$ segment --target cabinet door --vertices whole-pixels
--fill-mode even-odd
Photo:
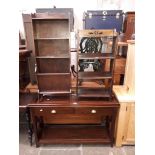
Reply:
[[[126,128],[124,132],[124,142],[127,144],[134,144],[135,140],[135,106],[133,102],[132,104],[129,104],[131,105],[127,107],[128,109],[127,108],[128,113],[127,111],[126,124],[125,126]]]
[[[123,145],[123,144],[127,145],[125,144],[134,144],[135,140],[134,141],[135,137],[135,117],[134,119],[135,115],[135,110],[134,103],[124,103],[124,102],[120,104],[120,108],[118,118],[117,128],[116,135],[116,146],[119,147]]]

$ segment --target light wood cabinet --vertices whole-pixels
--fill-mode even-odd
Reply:
[[[116,96],[120,104],[120,107],[117,119],[116,134],[115,133],[116,141],[116,146],[121,146],[125,144],[129,144],[130,145],[135,143],[135,105],[134,96],[132,96],[128,94],[125,86],[114,86],[113,90],[114,90]]]
[[[128,144],[130,145],[135,143],[135,102],[134,95],[135,91],[134,87],[135,81],[135,63],[134,59],[135,59],[134,41],[130,41],[132,40],[128,41],[128,50],[126,64],[125,72],[125,76],[124,85],[122,86],[114,86],[113,89],[115,95],[120,104],[120,107],[117,119],[116,134],[115,132],[116,142],[116,146],[120,146]]]

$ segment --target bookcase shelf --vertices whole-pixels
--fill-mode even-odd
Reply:
[[[110,98],[110,90],[103,88],[79,88],[78,91],[78,96],[81,97],[105,97]]]
[[[36,56],[36,59],[61,59],[62,58],[63,59],[70,58],[69,53],[68,55],[66,54],[62,55],[58,55],[48,56]]]
[[[54,38],[36,38],[34,39],[35,41],[40,40],[62,40],[69,39],[69,37],[63,37],[65,38],[61,37],[56,37]]]
[[[97,59],[105,59],[109,58],[110,59],[114,59],[114,57],[112,53],[83,53],[81,54],[81,52],[79,55],[79,59],[82,59],[80,60],[85,59],[94,59],[92,60]]]
[[[91,79],[89,80],[93,79],[91,80],[95,79],[98,80],[107,79],[111,79],[112,78],[112,74],[109,72],[104,72],[106,73],[102,72],[79,72],[78,79],[82,79],[80,80],[84,79],[82,80],[89,79],[87,80]]]

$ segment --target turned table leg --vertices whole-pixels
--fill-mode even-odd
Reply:
[[[26,111],[26,117],[28,129],[28,137],[31,147],[32,145],[32,134],[33,134],[32,130],[31,121],[30,110],[27,106]]]

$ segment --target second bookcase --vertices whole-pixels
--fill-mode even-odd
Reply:
[[[70,86],[71,82],[70,75],[70,32],[69,15],[64,14],[44,13],[36,13],[31,15],[32,21],[33,32],[34,40],[35,53],[36,63],[36,69],[37,81],[39,90],[39,94],[43,95],[59,95],[70,94]]]

